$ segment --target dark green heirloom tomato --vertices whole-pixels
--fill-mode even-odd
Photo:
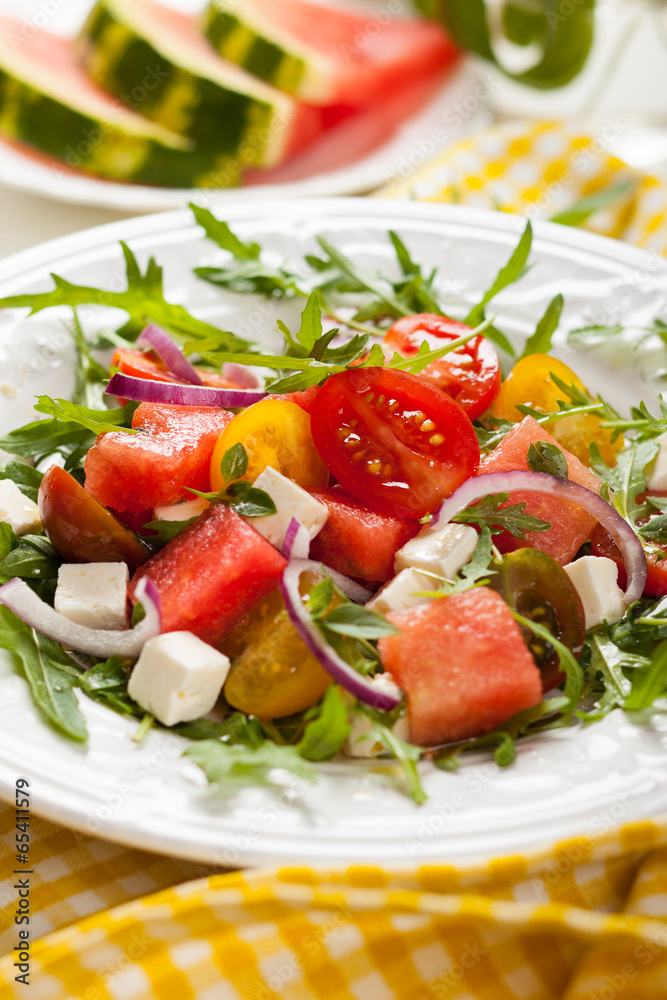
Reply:
[[[524,617],[544,626],[576,655],[580,654],[585,635],[585,615],[580,598],[570,579],[558,562],[545,552],[526,548],[504,555],[501,567],[491,579],[490,586],[501,594],[510,607]],[[553,647],[535,635],[526,626],[520,626],[526,642],[542,675],[543,691],[549,691],[564,679],[559,670],[559,658]]]

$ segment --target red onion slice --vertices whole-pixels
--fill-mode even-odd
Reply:
[[[321,565],[311,560],[293,559],[283,573],[280,584],[280,589],[290,618],[297,632],[310,652],[333,678],[338,683],[359,700],[381,710],[390,711],[400,703],[400,699],[379,690],[371,683],[370,679],[360,674],[340,657],[326,641],[304,607],[299,585],[302,573],[309,572],[316,574],[321,572]]]
[[[42,600],[22,579],[15,578],[0,587],[0,601],[30,627],[70,649],[105,659],[115,655],[130,658],[138,657],[146,641],[161,633],[160,596],[154,584],[148,577],[143,577],[137,586],[136,595],[145,612],[145,616],[133,629],[120,631],[95,629],[75,623],[56,611]]]
[[[262,390],[245,390],[178,384],[138,378],[117,372],[112,378],[106,390],[107,394],[134,401],[177,405],[240,408],[248,406],[265,398],[268,394]]]
[[[201,378],[172,339],[160,328],[154,325],[149,325],[142,332],[137,341],[138,345],[147,345],[159,356],[170,371],[175,375],[194,385],[203,385]]]
[[[307,559],[311,541],[308,529],[294,518],[292,518],[288,527],[282,547],[282,553],[288,560],[295,559]],[[353,580],[324,564],[317,564],[330,577],[343,594],[356,603],[361,604],[367,603],[373,597],[372,592]]]
[[[308,559],[311,539],[308,529],[294,518],[292,518],[289,524],[282,546],[282,553],[288,561],[293,558]]]
[[[592,515],[610,534],[618,546],[624,561],[627,573],[627,586],[624,598],[627,607],[642,597],[647,575],[647,564],[642,544],[628,523],[611,505],[596,493],[570,480],[559,479],[546,473],[539,473],[521,470],[512,470],[504,472],[486,473],[468,480],[443,502],[434,515],[433,522],[447,523],[470,504],[489,495],[525,490],[541,493],[582,508]]]

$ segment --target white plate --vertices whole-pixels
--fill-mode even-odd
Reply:
[[[58,736],[36,715],[23,680],[4,662],[0,663],[0,795],[12,800],[16,777],[30,777],[34,812],[77,829],[132,845],[214,864],[390,862],[407,866],[434,859],[457,861],[516,851],[568,835],[598,832],[616,823],[667,809],[667,728],[638,728],[617,711],[600,724],[547,734],[521,744],[515,765],[500,771],[484,756],[466,762],[458,774],[441,773],[427,763],[422,768],[428,802],[420,808],[393,788],[387,776],[350,761],[321,765],[318,784],[305,787],[290,779],[281,795],[251,788],[226,801],[211,793],[198,769],[180,758],[186,742],[165,732],[152,731],[140,747],[130,741],[135,725],[84,698],[80,701],[91,731],[88,745],[82,748]],[[524,224],[518,217],[447,206],[341,199],[230,206],[225,215],[244,238],[258,239],[280,259],[285,253],[296,259],[314,248],[313,235],[324,231],[348,253],[395,271],[385,232],[394,227],[425,265],[439,265],[444,294],[470,304],[504,263]],[[225,294],[191,276],[191,267],[223,260],[224,254],[205,241],[187,212],[181,211],[118,223],[61,239],[0,262],[0,295],[46,289],[52,270],[75,282],[122,288],[121,256],[117,241],[125,238],[143,261],[153,252],[164,265],[168,295],[225,327],[243,331],[254,328],[270,343],[276,315],[295,317],[295,307]],[[593,319],[645,324],[667,306],[667,262],[616,242],[549,224],[538,224],[533,254],[536,265],[520,283],[497,298],[498,324],[517,336],[531,331],[549,299],[560,290],[566,296],[565,329]],[[33,393],[66,394],[72,387],[71,359],[56,312],[27,319],[15,311],[0,315],[0,361],[5,382],[0,400],[0,427],[6,429],[28,420]],[[653,396],[628,372],[627,357],[615,369],[575,357],[574,364],[593,389],[602,389],[620,405]],[[86,309],[86,324],[99,325],[103,314]]]
[[[182,206],[206,197],[206,204],[253,202],[259,198],[336,196],[368,192],[418,166],[475,127],[480,127],[490,122],[490,113],[482,107],[477,75],[470,65],[462,64],[445,78],[442,86],[419,111],[402,123],[386,140],[353,163],[330,170],[323,166],[346,145],[346,123],[330,132],[280,172],[281,183],[271,181],[243,188],[222,190],[176,189],[115,182],[64,170],[39,160],[0,140],[0,183],[13,189],[60,201],[130,212],[154,212]],[[75,35],[92,4],[90,0],[68,0],[62,3],[45,5],[43,0],[0,0],[0,15],[14,16],[24,23],[28,32],[35,26],[68,36]],[[166,0],[167,5],[188,13],[197,13],[204,5],[203,0]],[[309,166],[315,156],[316,166]]]

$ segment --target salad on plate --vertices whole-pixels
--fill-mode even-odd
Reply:
[[[3,298],[2,308],[68,307],[78,360],[72,399],[37,398],[38,419],[0,438],[8,457],[0,474],[0,646],[11,654],[45,720],[70,739],[86,742],[85,696],[138,721],[134,741],[141,742],[153,726],[167,728],[191,741],[185,753],[224,794],[253,783],[280,784],[288,771],[314,781],[317,763],[334,759],[391,773],[417,803],[424,801],[419,765],[423,757],[451,772],[470,751],[491,750],[499,767],[513,763],[517,740],[553,729],[596,722],[616,708],[648,722],[667,686],[667,406],[654,416],[639,400],[626,417],[588,390],[572,369],[550,353],[564,303],[556,294],[518,355],[489,312],[493,298],[525,274],[531,251],[531,224],[491,286],[471,309],[443,308],[435,269],[427,273],[394,231],[389,234],[402,276],[395,281],[356,262],[322,236],[317,254],[275,265],[255,242],[245,242],[206,209],[191,206],[206,235],[227,253],[224,266],[196,268],[197,278],[228,291],[304,302],[298,330],[278,321],[285,348],[275,355],[167,300],[158,263],[151,257],[144,272],[126,244],[127,289],[110,292],[55,278],[53,291]],[[90,303],[122,309],[129,317],[120,329],[83,330],[78,309]],[[601,336],[598,328],[569,333],[578,343]]]

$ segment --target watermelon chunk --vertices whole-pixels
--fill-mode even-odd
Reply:
[[[500,595],[485,586],[453,594],[406,611],[387,615],[402,633],[380,639],[379,648],[382,664],[406,693],[411,739],[417,745],[428,746],[480,736],[492,731],[518,712],[538,704],[543,697],[540,673],[509,608]]]
[[[115,180],[145,182],[157,185],[188,187],[195,185],[198,177],[217,167],[215,157],[195,150],[191,142],[130,110],[95,85],[76,62],[70,44],[61,38],[33,28],[27,34],[24,23],[0,17],[0,134],[39,153],[58,170],[52,157],[71,168]]]
[[[212,407],[190,407],[142,403],[135,412],[132,424],[147,433],[132,435],[121,432],[111,432],[100,435],[85,458],[86,489],[105,506],[120,512],[141,512],[192,497],[184,487],[190,487],[206,493],[210,488],[210,461],[218,436],[233,416],[229,411]]]
[[[324,527],[312,542],[310,552],[313,559],[318,560],[347,576],[371,582],[385,582],[394,576],[394,557],[397,550],[416,534],[420,527],[418,523],[374,511],[336,485],[328,489],[309,492],[329,509],[329,517]]]
[[[95,82],[131,107],[137,102],[144,116],[196,142],[198,148],[215,153],[219,175],[228,175],[224,184],[219,181],[209,186],[229,186],[237,182],[247,166],[273,167],[310,142],[321,129],[321,115],[314,109],[296,103],[292,98],[260,81],[233,64],[222,60],[199,32],[196,19],[148,0],[98,0],[84,25],[77,44],[81,64]]]
[[[277,585],[287,562],[283,556],[240,516],[222,504],[213,504],[191,525],[185,529],[136,572],[130,583],[130,597],[133,601],[136,585],[143,576],[149,576],[160,594],[163,632],[188,630],[215,647],[244,618],[255,604],[267,596]]]
[[[431,21],[400,17],[386,10],[364,13],[306,0],[224,0],[212,0],[204,14],[203,25],[207,37],[221,55],[277,87],[311,104],[324,106],[343,105],[357,107],[383,101],[387,92],[441,69],[456,58],[456,50],[441,28]]]
[[[526,502],[526,511],[553,525],[548,531],[527,533],[524,541],[516,538],[507,533],[497,536],[495,540],[500,550],[505,552],[524,547],[530,547],[546,552],[563,565],[570,562],[582,544],[589,539],[597,521],[582,508],[534,492],[521,490],[511,493],[508,503],[513,504]],[[599,494],[602,483],[599,477],[559,444],[534,418],[527,416],[509,432],[497,448],[480,463],[479,474],[519,469],[528,470],[527,456],[530,445],[539,441],[554,444],[560,449],[567,460],[569,479]]]

